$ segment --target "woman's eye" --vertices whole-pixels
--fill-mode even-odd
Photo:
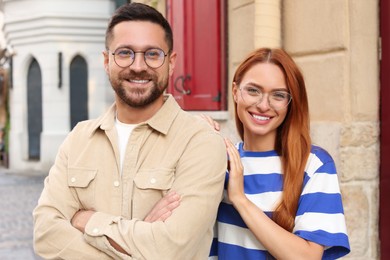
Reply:
[[[284,92],[274,92],[272,96],[276,99],[282,100],[280,99],[287,99],[288,97],[288,93]]]
[[[247,88],[247,91],[248,93],[256,95],[257,93],[257,95],[261,93],[257,88]]]

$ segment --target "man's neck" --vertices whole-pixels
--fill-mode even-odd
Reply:
[[[160,96],[162,97],[156,100],[152,103],[144,107],[132,107],[118,100],[118,97],[116,101],[117,112],[117,116],[120,122],[127,124],[138,124],[146,121],[153,117],[162,106],[164,104],[164,100],[165,100],[163,96]]]

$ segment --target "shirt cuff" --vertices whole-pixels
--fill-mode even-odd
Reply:
[[[107,238],[110,232],[110,225],[118,223],[123,217],[114,216],[101,212],[97,212],[92,215],[87,224],[85,230],[84,239],[90,244],[96,248],[104,252],[109,255],[115,259],[132,259],[130,256],[123,254],[112,247]]]

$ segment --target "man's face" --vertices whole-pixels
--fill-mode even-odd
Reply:
[[[166,56],[162,66],[157,68],[152,68],[147,65],[144,58],[144,53],[137,52],[144,52],[151,48],[157,48],[163,50],[166,54],[170,51],[165,40],[165,33],[163,29],[160,25],[146,21],[128,21],[117,24],[113,29],[113,36],[111,42],[108,43],[109,52],[104,52],[104,61],[105,69],[114,90],[120,102],[132,107],[140,108],[148,106],[158,99],[162,97],[163,92],[168,87],[169,77],[172,74],[175,63],[176,55],[175,53]],[[117,65],[112,54],[119,48],[127,48],[133,50],[135,53],[134,61],[129,67],[123,68]]]

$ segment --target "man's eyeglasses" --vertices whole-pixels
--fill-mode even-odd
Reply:
[[[145,63],[151,68],[156,69],[160,67],[164,64],[165,58],[168,54],[167,54],[162,50],[158,48],[152,48],[148,49],[145,51],[137,51],[137,52],[129,48],[118,48],[112,53],[110,53],[114,56],[114,60],[117,65],[122,68],[126,68],[130,66],[134,63],[136,53],[141,53],[143,54]]]
[[[262,90],[254,86],[248,85],[239,88],[241,93],[242,98],[244,102],[251,106],[259,103],[262,102],[263,98],[267,95],[268,101],[269,106],[275,110],[280,110],[288,106],[292,99],[291,95],[286,91],[279,90],[270,92],[268,93],[263,92]]]

